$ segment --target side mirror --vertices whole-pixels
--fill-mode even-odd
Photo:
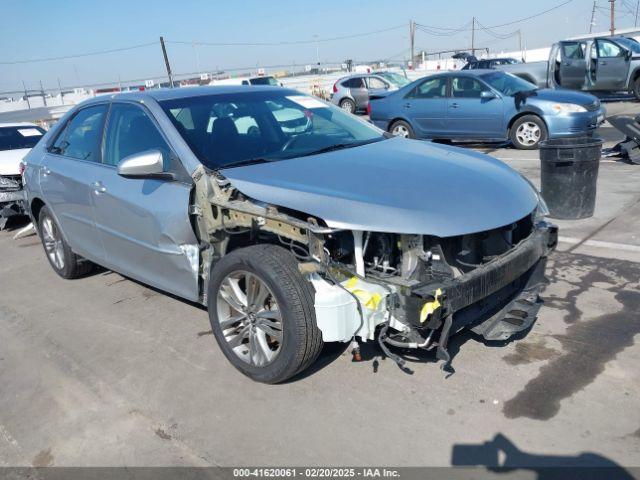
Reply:
[[[489,100],[497,98],[497,96],[493,91],[489,90],[485,90],[481,92],[480,98],[484,100]]]
[[[117,174],[125,178],[138,179],[166,179],[174,180],[173,174],[164,172],[163,165],[163,154],[158,150],[149,150],[144,152],[132,155],[127,157],[120,162],[117,168]]]
[[[628,62],[632,57],[633,55],[633,52],[629,50],[625,50],[625,58]]]

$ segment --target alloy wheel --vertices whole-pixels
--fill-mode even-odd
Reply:
[[[519,126],[516,132],[516,137],[519,143],[525,146],[532,146],[538,143],[540,140],[542,132],[539,126],[533,122],[525,122]]]
[[[400,124],[401,125],[397,125],[393,128],[391,133],[395,136],[397,136],[407,138],[409,137],[409,132],[408,128],[404,125]]]
[[[217,297],[217,318],[226,341],[236,355],[245,362],[253,366],[263,367],[271,363],[276,357],[280,351],[283,339],[282,317],[274,295],[264,281],[254,273],[243,271],[236,271],[227,275],[220,284]]]
[[[43,231],[42,233],[44,242],[45,250],[51,262],[58,270],[64,269],[65,263],[63,241],[57,228],[51,217],[48,216],[43,219],[42,226]]]

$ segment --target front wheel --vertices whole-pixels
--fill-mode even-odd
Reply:
[[[540,142],[547,139],[548,134],[546,126],[540,117],[533,115],[526,115],[519,118],[512,126],[510,132],[510,139],[512,143],[517,149],[528,150],[537,149]]]
[[[236,250],[225,256],[212,268],[208,292],[209,303],[208,310],[213,333],[226,358],[241,372],[256,381],[273,384],[285,381],[312,364],[322,349],[322,335],[316,324],[313,291],[311,284],[300,273],[297,262],[291,253],[280,247],[272,245],[258,245]]]

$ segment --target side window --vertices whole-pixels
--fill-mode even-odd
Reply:
[[[346,81],[343,85],[348,88],[352,88],[356,89],[361,88],[365,88],[364,82],[363,78],[359,77],[355,77],[357,78],[352,78]]]
[[[409,96],[413,98],[424,99],[431,99],[446,98],[446,89],[447,81],[446,77],[437,77],[439,78],[430,79],[423,82],[414,89]]]
[[[603,58],[609,58],[620,57],[624,56],[624,50],[619,46],[611,41],[599,39],[597,41],[597,45],[598,57]]]
[[[55,141],[50,150],[51,152],[69,157],[96,162],[100,162],[100,146],[102,135],[102,130],[108,106],[106,104],[91,106],[80,110],[68,123]]]
[[[482,90],[485,90],[484,86],[476,79],[469,77],[452,77],[452,83],[451,96],[455,98],[480,98]]]
[[[562,54],[565,59],[584,59],[584,50],[585,46],[583,43],[574,43],[562,43]]]
[[[105,133],[105,151],[103,163],[109,165],[116,166],[123,158],[150,150],[158,150],[162,152],[166,168],[169,160],[170,150],[164,139],[154,124],[143,109],[135,105],[123,103],[114,103],[112,106],[107,127]]]
[[[386,84],[380,79],[376,77],[369,77],[367,78],[368,88],[371,89],[384,89],[386,88]]]

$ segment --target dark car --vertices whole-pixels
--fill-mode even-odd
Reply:
[[[481,69],[494,69],[496,66],[516,64],[521,62],[516,59],[507,57],[505,58],[497,58],[480,60],[470,61],[462,68],[462,70]]]

